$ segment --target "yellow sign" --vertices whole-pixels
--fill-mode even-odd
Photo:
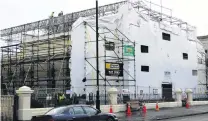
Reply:
[[[110,69],[111,63],[106,63],[106,69]]]
[[[105,75],[108,76],[123,76],[123,64],[121,63],[107,62],[105,64]]]

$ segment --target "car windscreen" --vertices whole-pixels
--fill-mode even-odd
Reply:
[[[57,107],[59,108],[54,108],[50,110],[46,113],[44,114],[47,115],[57,115],[63,113],[65,111],[66,107]]]

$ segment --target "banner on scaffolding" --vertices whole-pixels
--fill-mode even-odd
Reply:
[[[135,52],[134,54],[135,51],[133,46],[131,45],[124,45],[123,52],[124,52],[124,56],[134,56]]]
[[[105,75],[108,76],[121,76],[119,77],[123,76],[123,63],[118,63],[110,62],[106,62],[105,65]]]

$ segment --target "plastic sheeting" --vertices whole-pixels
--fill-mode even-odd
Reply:
[[[128,88],[132,92],[143,90],[144,94],[150,91],[144,89],[150,86],[160,90],[162,83],[172,83],[174,88],[197,88],[200,79],[204,81],[205,77],[202,73],[204,72],[199,72],[198,76],[192,76],[192,70],[204,69],[206,65],[198,64],[198,49],[201,53],[204,50],[196,38],[194,32],[190,35],[178,27],[167,25],[160,22],[153,21],[146,15],[140,14],[133,8],[131,8],[127,5],[122,5],[117,14],[99,18],[99,26],[100,40],[106,37],[114,39],[110,40],[121,45],[116,39],[115,35],[121,39],[134,41],[136,42],[135,49],[135,63],[132,61],[124,62],[124,80],[131,80],[136,79],[136,83],[129,81],[125,82],[125,85],[136,85],[132,86],[120,87],[121,88]],[[73,29],[71,34],[72,38],[71,77],[72,81],[71,84],[75,92],[80,94],[94,92],[96,91],[96,58],[95,27],[95,19],[89,18],[79,18],[73,25]],[[107,77],[108,82],[104,81],[105,69],[105,61],[111,58],[104,58],[105,52],[106,52],[106,55],[115,57],[116,55],[120,56],[122,49],[118,49],[113,52],[105,51],[104,49],[104,41],[99,41],[99,52],[99,56],[100,80],[100,85],[101,93],[104,93],[107,89],[102,85],[117,85],[117,89],[123,82],[115,82],[116,77]],[[171,35],[171,41],[162,40],[162,32],[167,33]],[[141,53],[141,45],[145,45],[148,46],[148,53]],[[149,66],[149,72],[141,72],[141,65]],[[188,60],[183,60],[183,53],[188,53]],[[89,80],[85,82],[81,82],[85,76]],[[190,36],[197,41],[189,41],[189,36]],[[109,28],[113,33],[107,33]],[[144,87],[136,90],[136,87]],[[121,33],[115,31],[118,29]],[[123,43],[127,45],[131,43]]]

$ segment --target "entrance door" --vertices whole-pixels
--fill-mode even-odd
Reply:
[[[162,95],[163,99],[167,100],[165,101],[172,100],[172,84],[162,84]]]

